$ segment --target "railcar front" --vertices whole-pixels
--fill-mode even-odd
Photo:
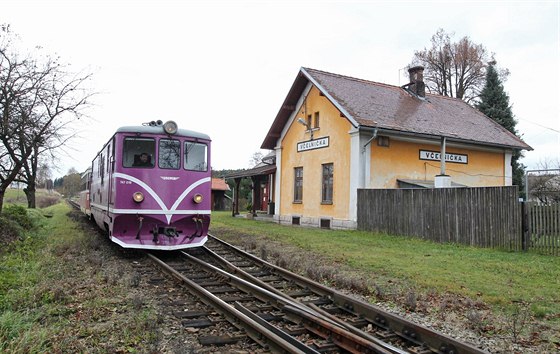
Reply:
[[[165,250],[173,250],[201,246],[206,242],[210,219],[211,199],[210,138],[205,134],[179,128],[171,121],[164,124],[158,121],[145,126],[120,128],[98,156],[98,163],[93,162],[93,169],[98,168],[97,183],[92,183],[92,213],[94,204],[112,241],[126,248]]]

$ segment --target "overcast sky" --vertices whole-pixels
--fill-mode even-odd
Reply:
[[[81,136],[63,158],[55,177],[64,175],[71,166],[82,172],[90,165],[91,159],[119,126],[140,124],[152,120],[175,120],[180,127],[207,133],[213,140],[212,169],[248,168],[252,153],[257,152],[300,68],[307,67],[394,85],[403,85],[406,80],[401,70],[411,62],[414,51],[430,46],[430,38],[439,28],[455,33],[454,40],[466,36],[494,53],[499,67],[509,68],[511,74],[505,85],[522,137],[535,150],[527,153],[523,161],[531,170],[546,160],[557,160],[560,155],[560,1],[277,1],[154,1],[143,0],[52,1],[0,0],[0,23],[6,23],[28,46],[41,45],[48,53],[56,53],[76,71],[86,70],[93,73],[92,90],[98,92],[88,113],[91,118],[78,121],[75,126]]]

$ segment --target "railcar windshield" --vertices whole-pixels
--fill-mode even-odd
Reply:
[[[151,138],[143,138],[129,137],[124,139],[123,156],[123,167],[129,167],[150,168],[154,166],[155,140]]]
[[[181,153],[181,144],[179,140],[161,139],[159,142],[158,162],[158,166],[163,169],[180,169]]]
[[[185,163],[184,165],[185,169],[195,171],[207,171],[207,145],[202,143],[190,142],[185,142]]]

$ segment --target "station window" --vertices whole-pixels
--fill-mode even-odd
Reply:
[[[318,129],[320,126],[320,114],[319,112],[315,112],[314,115],[314,124],[313,128]]]
[[[303,194],[303,167],[297,167],[295,168],[294,169],[294,203],[300,203],[302,202]]]
[[[158,166],[163,169],[180,169],[181,153],[181,144],[179,140],[164,139],[160,139],[159,143],[158,160]]]
[[[332,204],[333,200],[333,163],[322,164],[322,204]]]
[[[123,167],[140,167],[144,168],[149,167],[153,167],[154,163],[155,145],[155,140],[150,138],[142,138],[130,137],[124,139],[123,154]]]
[[[207,171],[207,145],[202,143],[190,142],[185,142],[185,169],[195,171]]]

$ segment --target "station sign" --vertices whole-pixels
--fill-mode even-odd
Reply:
[[[312,140],[297,143],[297,152],[301,152],[311,150],[323,148],[325,148],[329,146],[329,137],[327,136],[328,137],[324,137]]]
[[[468,164],[468,155],[459,154],[445,153],[445,161],[448,162],[453,163]],[[420,150],[419,152],[420,156],[420,160],[424,160],[441,161],[441,153],[436,151]]]

